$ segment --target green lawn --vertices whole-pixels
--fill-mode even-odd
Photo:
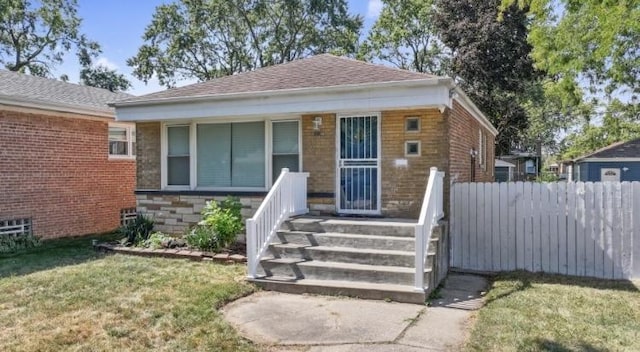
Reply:
[[[243,281],[245,266],[226,266],[208,263],[117,255],[100,255],[92,250],[89,238],[45,242],[42,247],[18,255],[0,256],[0,351],[252,351],[257,348],[240,337],[223,319],[218,309],[222,304],[252,292],[255,288]]]
[[[470,351],[578,351],[592,352],[599,351],[640,351],[640,283],[636,283],[562,277],[561,276],[514,273],[496,277],[492,287],[488,293],[486,306],[479,311],[467,348]]]

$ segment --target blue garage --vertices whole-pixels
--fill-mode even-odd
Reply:
[[[605,182],[608,181],[614,182],[623,181],[640,181],[640,139],[637,139],[629,141],[616,143],[574,160],[573,173],[573,180],[578,181]]]

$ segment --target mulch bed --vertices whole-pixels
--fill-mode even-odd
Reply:
[[[227,251],[217,253],[194,250],[185,247],[179,248],[167,248],[157,249],[134,247],[128,247],[113,243],[100,243],[93,246],[99,251],[125,254],[149,257],[158,257],[184,259],[188,259],[196,261],[208,261],[225,264],[246,263],[246,250],[244,245],[240,244],[235,245]]]

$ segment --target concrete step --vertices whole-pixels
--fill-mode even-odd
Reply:
[[[415,251],[415,242],[413,237],[386,236],[342,233],[317,233],[301,231],[294,231],[282,230],[277,232],[277,238],[281,243],[296,244],[308,246],[344,247],[357,248],[362,248],[383,249],[405,251]]]
[[[405,303],[424,304],[426,299],[426,293],[417,291],[411,286],[403,285],[381,284],[346,281],[324,280],[300,279],[291,281],[285,280],[277,280],[271,278],[253,279],[250,281],[267,290],[296,294],[304,294],[302,293],[354,297],[365,299],[388,300]]]
[[[416,223],[411,220],[402,220],[386,219],[382,220],[362,219],[317,218],[305,216],[295,218],[285,221],[283,228],[292,231],[300,231],[316,233],[342,233],[372,235],[406,237],[414,237]]]
[[[381,249],[366,249],[342,247],[314,246],[306,246],[290,244],[272,244],[269,249],[275,258],[290,258],[328,262],[352,263],[361,264],[387,266],[414,267],[415,263],[415,253],[412,251],[401,251]],[[430,251],[429,264],[430,266],[436,251]]]
[[[414,281],[414,275],[415,271],[413,268],[389,266],[369,265],[364,264],[344,263],[313,261],[301,262],[296,265],[303,277],[307,279],[324,280],[350,281],[376,283],[381,283],[407,285],[412,285]],[[425,274],[426,279],[429,270]]]

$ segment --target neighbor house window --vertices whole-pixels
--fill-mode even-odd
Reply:
[[[420,156],[420,141],[409,141],[405,142],[405,155],[408,156]]]
[[[275,183],[283,168],[287,168],[292,172],[299,172],[299,121],[279,121],[272,123],[272,179]]]
[[[135,127],[130,125],[124,125],[110,124],[108,130],[109,157],[135,157],[135,151],[136,145],[135,138]]]
[[[405,121],[405,128],[406,132],[419,132],[420,130],[420,118],[418,117],[407,117]]]
[[[167,185],[172,186],[188,186],[190,183],[190,164],[189,141],[189,134],[190,136],[189,126],[169,126],[167,129],[167,140],[168,144],[167,155]]]
[[[248,122],[243,123],[197,124],[197,183],[198,187],[224,188],[228,187],[265,188],[265,122]]]

